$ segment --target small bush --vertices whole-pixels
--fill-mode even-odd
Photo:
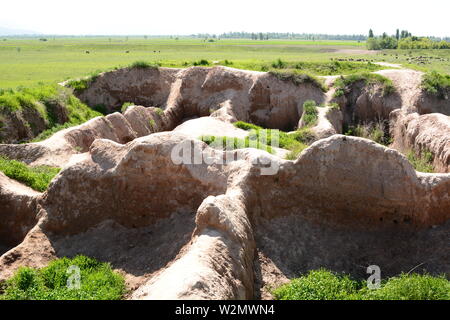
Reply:
[[[446,300],[450,299],[450,283],[444,276],[434,277],[429,275],[407,274],[403,274],[397,277],[392,277],[381,283],[381,288],[377,289],[368,289],[365,281],[357,281],[344,274],[337,274],[323,269],[310,271],[307,275],[297,278],[273,291],[275,298],[279,300],[384,300]]]
[[[412,150],[410,150],[406,155],[408,160],[413,166],[416,171],[428,173],[432,173],[434,172],[433,161],[433,155],[430,151],[426,150],[422,151],[417,157],[416,153]]]
[[[126,111],[128,107],[135,105],[134,103],[130,102],[127,102],[123,103],[123,104],[121,108],[121,112],[124,113],[126,112],[124,111]]]
[[[248,131],[253,129],[254,130],[258,130],[263,129],[262,127],[249,123],[247,123],[242,121],[238,121],[232,124],[234,125],[234,126],[241,129],[246,130]]]
[[[203,136],[199,139],[206,143],[210,146],[214,148],[219,148],[223,150],[231,150],[247,148],[254,148],[266,151],[273,154],[274,153],[271,147],[263,142],[253,137],[246,137],[245,139],[233,137],[221,136]]]
[[[160,65],[156,63],[151,63],[143,61],[136,61],[130,65],[130,68],[143,69],[148,69],[152,68],[155,69],[159,68]]]
[[[164,110],[160,108],[155,108],[155,111],[158,116],[162,117],[164,114]]]
[[[53,178],[59,173],[60,169],[46,166],[32,167],[27,166],[25,163],[18,161],[14,160],[10,160],[4,157],[0,156],[0,170],[7,176],[11,178],[21,182],[34,189],[41,192],[45,191]]]
[[[360,137],[365,138],[386,146],[390,145],[392,143],[392,139],[389,135],[389,130],[388,125],[386,121],[378,120],[380,121],[360,124],[356,126],[349,127],[345,134],[348,135]]]
[[[96,71],[87,77],[80,79],[71,80],[67,82],[67,86],[75,90],[75,92],[79,93],[85,90],[93,83],[97,80],[101,72],[100,71]]]
[[[366,85],[372,85],[377,84],[381,86],[383,92],[383,96],[385,96],[395,92],[395,88],[391,80],[381,75],[372,73],[359,73],[351,75],[339,77],[334,83],[334,87],[336,88],[335,95],[333,96],[338,97],[344,95],[349,89],[352,85],[358,82],[362,82]]]
[[[318,118],[318,112],[316,102],[312,100],[307,100],[303,105],[303,110],[304,114],[302,119],[305,126],[310,127],[314,126],[317,124]]]
[[[210,62],[208,60],[202,59],[201,60],[193,62],[192,64],[195,66],[206,66],[210,65]]]
[[[122,298],[125,292],[125,285],[123,277],[117,273],[113,272],[109,264],[98,262],[97,260],[83,256],[77,256],[73,259],[65,258],[57,259],[51,262],[47,267],[37,270],[26,267],[21,267],[12,278],[7,281],[5,290],[3,295],[0,295],[0,299],[5,300],[117,300]],[[69,278],[72,274],[69,268],[73,266],[78,267],[80,272],[80,288],[69,288],[68,283]]]
[[[439,73],[434,71],[427,73],[423,76],[422,83],[422,87],[427,93],[433,94],[441,98],[446,98],[450,89],[450,75],[439,74]]]

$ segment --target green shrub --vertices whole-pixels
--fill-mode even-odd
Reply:
[[[109,264],[98,262],[97,260],[83,256],[76,256],[74,259],[64,258],[57,259],[51,262],[47,267],[37,270],[26,267],[20,267],[13,277],[7,281],[5,290],[3,295],[0,295],[0,299],[5,300],[117,300],[122,298],[125,292],[125,285],[123,277],[117,273],[113,272]],[[74,274],[70,271],[70,266],[75,266],[79,268],[80,274],[80,288],[69,288],[68,283],[69,277]]]
[[[250,147],[266,151],[273,154],[274,152],[272,148],[268,145],[261,141],[255,138],[255,136],[251,137],[249,136],[243,139],[242,138],[222,136],[203,136],[199,139],[204,142],[210,146],[214,148],[219,148],[225,150],[233,150],[237,149],[250,148]]]
[[[124,113],[126,112],[124,111],[126,111],[128,107],[135,105],[134,103],[130,102],[127,102],[123,103],[123,104],[121,108],[121,112]]]
[[[155,111],[158,116],[162,117],[164,114],[164,110],[160,108],[155,108]]]
[[[433,161],[433,155],[430,151],[426,150],[422,151],[417,157],[416,153],[412,150],[410,150],[406,155],[408,160],[413,166],[416,171],[428,173],[432,173],[434,172]]]
[[[288,69],[290,70],[270,70],[269,73],[274,76],[278,79],[284,81],[289,81],[298,86],[302,84],[308,83],[313,85],[325,92],[326,90],[321,79],[317,78],[315,76],[305,73],[297,71],[299,70],[294,70]]]
[[[336,88],[335,97],[338,97],[344,95],[352,85],[358,82],[362,82],[366,85],[376,85],[374,84],[380,85],[383,91],[384,96],[388,95],[394,92],[395,88],[391,80],[381,75],[373,73],[360,73],[352,75],[344,76],[339,77],[334,83],[334,87]]]
[[[66,85],[71,88],[74,89],[75,92],[79,93],[87,89],[91,84],[97,80],[101,72],[102,71],[96,71],[87,77],[80,79],[76,79],[68,81]]]
[[[436,95],[441,98],[445,98],[450,90],[450,75],[442,74],[437,72],[433,71],[427,73],[423,76],[422,83],[422,88],[428,93]]]
[[[317,124],[318,118],[318,112],[316,102],[312,100],[307,100],[303,105],[303,110],[304,114],[302,119],[305,126],[310,127],[314,126]]]
[[[276,129],[265,129],[259,126],[241,121],[234,122],[234,126],[245,130],[250,131],[249,139],[261,141],[264,145],[269,145],[273,147],[278,147],[291,151],[286,157],[289,160],[294,160],[311,142],[315,140],[315,136],[309,128],[302,128],[291,133],[287,133]],[[277,141],[273,141],[275,137],[278,137]]]
[[[380,70],[385,67],[368,62],[337,61],[323,62],[309,62],[305,61],[293,62],[289,62],[278,59],[269,65],[267,64],[262,66],[262,71],[266,71],[271,68],[276,69],[295,69],[297,72],[302,73],[318,75],[334,75],[349,74],[365,72],[371,72]]]
[[[386,146],[390,145],[392,143],[392,139],[389,134],[389,130],[388,125],[386,121],[378,120],[380,121],[360,124],[356,125],[357,126],[352,126],[347,129],[345,134],[348,135],[360,137],[365,138]]]
[[[208,60],[202,59],[201,60],[193,62],[192,65],[197,66],[206,66],[210,65],[210,62]]]
[[[364,295],[366,299],[375,300],[450,300],[450,283],[444,276],[434,277],[429,275],[407,274],[402,274],[399,276],[391,278],[381,286],[381,288],[377,290],[364,289]]]
[[[368,289],[365,281],[357,281],[344,274],[337,274],[323,269],[310,271],[308,274],[295,279],[273,291],[275,298],[279,300],[388,300],[446,300],[450,299],[450,283],[444,276],[434,277],[429,275],[407,274],[403,274],[397,277],[393,277],[383,281],[379,289]]]
[[[274,295],[277,300],[335,300],[358,299],[357,291],[363,286],[361,284],[344,275],[341,276],[323,269],[310,271],[307,275],[293,280],[287,284],[280,287],[273,292]]]
[[[152,68],[155,69],[159,68],[160,65],[156,63],[151,63],[143,61],[136,61],[130,65],[130,68],[143,69],[148,69]]]
[[[60,169],[46,166],[32,167],[27,166],[25,163],[18,161],[14,160],[10,160],[4,157],[0,156],[0,170],[7,176],[11,178],[21,182],[34,189],[41,192],[45,191],[53,178],[59,173]]]

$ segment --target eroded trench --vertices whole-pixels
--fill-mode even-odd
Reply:
[[[395,121],[408,117],[410,112],[403,114],[404,96],[401,91],[385,97],[378,88],[366,88],[359,84],[342,97],[330,100],[327,93],[311,84],[295,85],[264,73],[239,71],[227,68],[191,68],[182,70],[161,68],[155,69],[119,70],[101,75],[88,89],[79,94],[80,99],[91,105],[105,105],[111,114],[57,134],[42,143],[21,145],[0,145],[0,153],[33,164],[60,165],[63,169],[44,194],[30,195],[29,200],[36,201],[36,208],[20,209],[11,205],[12,198],[6,198],[0,206],[4,212],[25,212],[40,219],[36,226],[11,219],[22,231],[20,238],[11,226],[2,225],[5,241],[1,242],[0,278],[4,279],[22,264],[40,265],[55,257],[83,254],[108,262],[125,274],[129,288],[137,292],[129,298],[157,298],[168,279],[176,279],[183,262],[192,282],[198,278],[196,266],[210,276],[199,280],[203,287],[180,284],[169,290],[169,297],[254,298],[272,298],[268,290],[308,270],[322,267],[364,278],[367,265],[378,264],[387,276],[411,270],[435,273],[449,272],[448,241],[450,204],[450,175],[421,176],[399,154],[361,139],[337,135],[347,127],[376,120],[389,123],[386,134],[397,138],[391,113],[396,110]],[[175,165],[170,158],[170,150],[179,142],[213,132],[239,134],[231,123],[238,120],[287,131],[297,128],[303,111],[302,106],[309,99],[321,104],[339,103],[342,116],[328,120],[332,129],[295,162],[273,157],[280,169],[275,175],[265,176],[255,174],[258,168],[249,159],[261,156],[259,151],[243,151],[243,159],[219,165]],[[203,153],[225,153],[194,141]],[[123,103],[131,101],[142,106],[130,106],[123,114],[117,113]],[[449,156],[444,152],[442,172],[448,172]],[[197,255],[210,257],[208,261],[188,262]],[[42,251],[34,248],[33,238],[42,239]],[[405,142],[409,136],[396,146],[415,147],[415,141]],[[221,255],[216,248],[226,248]],[[236,192],[242,196],[234,198]]]

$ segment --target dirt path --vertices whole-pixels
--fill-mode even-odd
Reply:
[[[422,77],[423,73],[421,72],[409,69],[401,69],[399,70],[383,70],[376,72],[376,73],[389,78],[393,82],[396,89],[401,98],[402,102],[402,109],[409,111],[414,111],[417,100],[421,93],[421,85]]]

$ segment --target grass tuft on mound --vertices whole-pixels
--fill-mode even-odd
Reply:
[[[445,74],[441,74],[435,71],[426,73],[423,77],[422,82],[422,87],[425,91],[429,93],[437,96],[444,99],[448,93],[450,89],[450,75]]]
[[[0,300],[118,300],[122,298],[125,292],[125,284],[123,276],[113,271],[108,263],[103,263],[91,258],[81,255],[71,259],[67,258],[57,259],[51,262],[47,267],[40,269],[35,269],[27,267],[22,267],[18,269],[12,278],[7,281],[0,296]],[[79,270],[79,286],[76,285],[77,275],[76,275]]]
[[[391,80],[381,75],[373,73],[359,73],[351,75],[339,77],[334,83],[334,86],[336,89],[334,96],[337,97],[343,96],[348,88],[355,83],[360,82],[364,82],[365,85],[372,85],[376,84],[380,85],[383,91],[383,95],[386,96],[394,92],[395,92],[395,88]]]
[[[416,171],[427,173],[432,173],[434,172],[433,161],[433,155],[430,151],[426,150],[422,151],[418,156],[413,150],[410,150],[406,155],[408,160],[413,166]]]
[[[161,66],[159,64],[155,63],[151,63],[144,61],[136,61],[130,65],[130,68],[143,69],[157,69]]]
[[[446,300],[450,299],[450,283],[444,276],[434,277],[429,275],[407,274],[402,274],[399,276],[390,278],[381,283],[380,289],[368,289],[365,281],[359,281],[351,279],[348,275],[334,273],[325,269],[311,270],[308,274],[295,279],[273,291],[275,298],[279,300]]]
[[[200,140],[204,142],[210,146],[214,148],[218,148],[224,150],[231,150],[247,148],[254,148],[266,151],[272,154],[274,153],[273,149],[263,141],[258,140],[254,137],[249,136],[244,139],[235,137],[219,136],[201,136]]]
[[[274,134],[276,131],[278,138],[278,145],[275,146],[291,151],[286,157],[289,160],[295,160],[302,151],[307,148],[309,143],[314,140],[314,136],[309,128],[303,128],[291,133],[284,132],[276,129],[265,129],[259,126],[241,121],[233,123],[235,127],[245,130],[250,131],[249,138],[255,140],[262,141],[266,144],[273,146],[274,143],[273,138],[275,138]]]
[[[46,190],[51,181],[59,172],[61,168],[57,168],[46,166],[30,167],[24,163],[19,161],[14,160],[10,160],[0,155],[0,169],[4,174],[12,179],[19,181],[30,187],[35,190],[42,192]]]

